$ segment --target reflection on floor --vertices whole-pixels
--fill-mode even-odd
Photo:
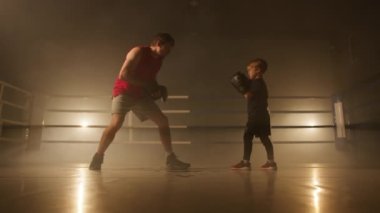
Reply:
[[[317,212],[380,212],[380,204],[378,196],[380,189],[380,169],[372,169],[325,167],[312,166],[279,168],[279,171],[265,171],[255,168],[250,171],[232,171],[227,168],[194,168],[187,172],[169,172],[162,168],[107,168],[100,172],[87,171],[86,165],[74,165],[76,166],[42,167],[0,167],[0,206],[1,212],[75,212],[79,213],[118,212],[129,212],[133,213],[146,212],[152,213],[159,212],[179,212],[183,213],[192,212],[206,212],[211,213],[218,212]]]

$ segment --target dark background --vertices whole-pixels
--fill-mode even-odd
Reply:
[[[315,75],[324,80],[333,79],[335,89],[349,87],[359,80],[369,78],[376,73],[378,50],[379,24],[378,5],[376,1],[268,1],[200,1],[196,0],[170,1],[149,1],[145,0],[125,1],[50,1],[2,0],[0,10],[0,29],[1,79],[31,90],[67,94],[108,92],[128,49],[139,44],[148,44],[152,36],[158,32],[171,32],[178,42],[176,47],[163,69],[162,79],[171,85],[176,86],[170,79],[201,84],[201,80],[216,79],[244,68],[246,63],[250,58],[259,56],[267,58],[271,66],[272,90],[276,90],[277,84],[274,78],[291,79],[296,78],[297,82],[313,80],[313,71],[309,74],[305,67],[319,64],[319,68],[311,67],[307,69],[318,69]],[[325,61],[321,62],[319,55],[313,55],[313,51],[325,57]],[[353,69],[360,67],[360,75],[355,75]],[[330,60],[339,67],[332,68],[327,60]],[[331,89],[325,94],[332,94],[335,90]],[[307,91],[316,95],[319,91]]]

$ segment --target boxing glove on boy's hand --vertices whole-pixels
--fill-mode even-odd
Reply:
[[[249,91],[249,80],[243,73],[239,72],[238,72],[234,74],[231,79],[231,84],[237,89],[239,93],[244,94]]]

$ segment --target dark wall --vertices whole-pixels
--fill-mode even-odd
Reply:
[[[329,41],[336,31],[345,31],[353,20],[352,15],[361,14],[360,4],[353,1],[331,1],[321,2],[295,1],[291,3],[278,1],[219,1],[179,0],[151,1],[147,0],[109,1],[98,0],[90,1],[83,0],[79,1],[73,0],[55,2],[43,0],[30,1],[24,0],[1,0],[0,39],[1,70],[0,78],[21,87],[44,93],[77,94],[110,93],[112,83],[119,69],[128,49],[138,44],[146,44],[155,33],[161,31],[171,32],[177,40],[177,47],[166,63],[163,70],[168,70],[168,75],[161,78],[170,85],[173,79],[180,79],[181,84],[187,86],[188,78],[195,77],[199,78],[204,73],[217,73],[221,70],[225,71],[217,81],[226,79],[227,73],[242,69],[249,58],[259,56],[269,58],[272,70],[280,70],[285,78],[287,70],[297,82],[330,77],[315,77],[319,56],[313,55],[313,50],[322,51],[329,57],[330,46]],[[328,65],[321,63],[320,70],[328,70]],[[291,89],[290,93],[297,94],[300,89]],[[309,91],[317,96],[319,92]],[[308,64],[310,60],[315,60],[312,64]],[[311,69],[312,75],[306,75]],[[323,91],[327,95],[330,91]]]
[[[336,47],[335,52],[337,56],[333,59],[337,65],[335,70],[336,74],[335,81],[339,89],[337,93],[343,102],[345,113],[346,124],[348,129],[348,137],[346,142],[347,148],[350,148],[356,156],[357,162],[369,165],[379,164],[380,137],[380,60],[380,31],[378,27],[380,23],[380,18],[378,14],[378,5],[374,4],[365,8],[366,13],[355,21],[352,25],[349,31],[342,35],[339,40],[335,41]]]

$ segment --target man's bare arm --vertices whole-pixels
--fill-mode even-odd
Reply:
[[[133,84],[141,86],[143,86],[147,83],[133,77],[133,74],[137,66],[141,59],[142,55],[142,51],[140,47],[136,47],[129,51],[123,64],[120,70],[118,78],[121,79],[125,80],[130,83]]]

